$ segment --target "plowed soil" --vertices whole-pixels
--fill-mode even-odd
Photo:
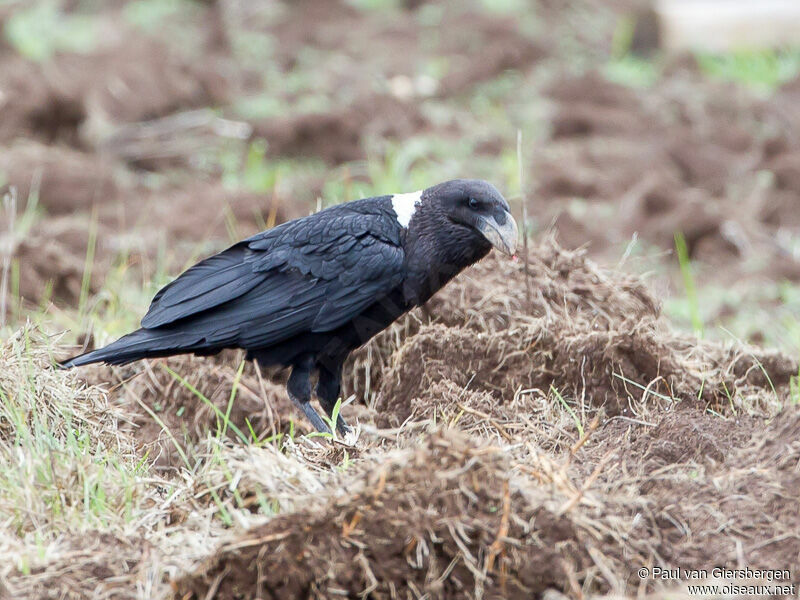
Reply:
[[[60,495],[17,499],[0,486],[0,598],[172,598],[179,599],[386,598],[677,597],[687,580],[639,577],[641,568],[800,570],[798,363],[792,349],[705,338],[678,329],[664,313],[665,280],[681,276],[672,251],[681,232],[698,279],[711,286],[785,286],[787,298],[800,278],[800,136],[800,78],[783,84],[768,96],[705,76],[690,56],[667,61],[657,82],[643,88],[614,83],[603,73],[615,24],[632,3],[537,3],[534,19],[519,18],[483,3],[403,1],[386,11],[338,0],[252,3],[217,1],[186,3],[148,29],[130,21],[130,2],[105,2],[96,16],[103,32],[85,52],[58,49],[44,61],[25,57],[7,38],[0,39],[0,192],[16,188],[17,214],[0,219],[0,260],[9,251],[12,333],[0,349],[0,395],[28,407],[0,414],[0,446],[11,474],[66,443],[81,450],[71,469],[42,468]],[[356,351],[345,367],[342,415],[358,429],[353,439],[319,439],[294,409],[282,386],[287,373],[259,371],[236,352],[65,372],[52,370],[52,360],[118,332],[146,308],[148,286],[162,283],[190,263],[256,231],[315,210],[341,188],[370,184],[382,194],[410,190],[419,173],[497,179],[518,214],[527,202],[530,248],[512,259],[493,255],[467,271],[429,302]],[[85,477],[99,466],[113,474],[117,463],[131,464],[131,482]],[[33,429],[48,434],[30,456],[16,446]],[[515,192],[517,131],[523,130],[521,195]],[[59,15],[85,15],[83,3],[63,2]],[[0,30],[19,8],[0,8]],[[91,518],[67,521],[80,506]],[[94,456],[112,448],[114,460]]]
[[[280,514],[234,533],[173,582],[175,598],[254,598],[329,597],[333,594],[387,598],[426,593],[435,598],[527,598],[550,590],[569,595],[673,590],[662,581],[638,579],[641,566],[699,569],[745,564],[751,568],[797,568],[799,547],[790,532],[800,525],[794,506],[800,480],[793,466],[800,457],[797,438],[800,416],[791,399],[798,364],[783,354],[738,344],[703,343],[672,331],[659,314],[658,303],[635,278],[604,271],[580,253],[565,251],[550,241],[533,249],[528,270],[538,292],[527,301],[522,263],[491,259],[460,277],[457,284],[438,295],[427,314],[419,310],[359,351],[347,372],[348,386],[375,408],[345,406],[342,413],[362,429],[356,445],[323,447],[306,441],[290,452],[302,473],[322,486],[296,490],[297,474],[241,487],[248,495],[269,484],[277,498],[295,488]],[[152,458],[153,468],[168,476],[188,467],[175,450],[176,439],[193,465],[204,463],[203,438],[221,430],[234,447],[244,443],[236,431],[254,431],[258,438],[288,432],[292,409],[281,386],[264,379],[249,364],[237,378],[238,353],[207,359],[174,359],[112,370],[98,366],[89,372],[89,381],[126,383],[109,394],[117,409],[131,416],[119,429]],[[255,448],[240,468],[249,473],[259,460],[270,470],[272,450]],[[371,360],[373,397],[364,397],[364,363]],[[237,401],[228,409],[232,385],[238,385]],[[345,450],[349,467],[336,475]],[[188,517],[177,511],[175,528]]]

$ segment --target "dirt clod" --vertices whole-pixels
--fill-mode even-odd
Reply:
[[[523,493],[509,484],[507,460],[497,450],[474,448],[466,438],[450,433],[430,435],[417,451],[405,453],[363,477],[346,496],[331,502],[320,513],[302,512],[278,518],[221,548],[219,554],[210,559],[195,576],[176,582],[177,597],[204,598],[213,585],[217,598],[282,598],[290,596],[324,597],[335,589],[352,596],[368,591],[376,597],[404,596],[415,589],[438,598],[454,598],[486,593],[490,597],[525,598],[560,584],[565,571],[559,554],[579,544],[580,535],[569,521],[545,509],[529,506]]]
[[[97,156],[64,147],[29,142],[14,144],[0,155],[0,172],[6,185],[16,187],[19,198],[26,201],[34,191],[39,205],[45,208],[49,214],[58,215],[82,210],[89,211],[95,205],[102,206],[118,202],[121,193],[115,179],[113,165]]]

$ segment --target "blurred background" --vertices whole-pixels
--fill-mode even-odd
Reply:
[[[51,331],[70,330],[65,341],[100,344],[135,327],[155,290],[190,263],[256,231],[332,204],[364,196],[416,190],[453,177],[486,178],[507,195],[533,240],[554,234],[565,248],[583,248],[602,265],[645,275],[664,301],[664,312],[680,327],[708,338],[740,338],[797,353],[800,341],[800,7],[794,0],[671,0],[647,1],[468,0],[441,2],[418,0],[0,0],[0,190],[5,196],[0,223],[0,320],[5,334],[28,319]]]

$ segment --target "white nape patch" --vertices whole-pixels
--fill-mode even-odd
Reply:
[[[420,190],[415,192],[392,195],[392,207],[397,215],[397,219],[399,223],[403,228],[407,228],[415,212],[418,205],[421,201],[422,192],[424,191]]]

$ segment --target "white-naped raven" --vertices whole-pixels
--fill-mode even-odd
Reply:
[[[514,254],[518,230],[506,200],[494,186],[482,180],[450,180],[418,192],[368,198],[336,205],[309,216],[290,221],[246,239],[192,267],[157,293],[139,329],[105,347],[69,359],[59,365],[66,368],[99,362],[119,365],[141,359],[187,353],[210,356],[226,348],[241,348],[262,366],[277,365],[293,367],[286,387],[289,395],[318,431],[330,431],[311,403],[311,372],[318,370],[317,397],[330,416],[339,397],[342,366],[348,355],[409,310],[424,303],[460,271],[484,257],[493,246],[506,254]],[[340,415],[336,426],[343,434],[349,429]]]

